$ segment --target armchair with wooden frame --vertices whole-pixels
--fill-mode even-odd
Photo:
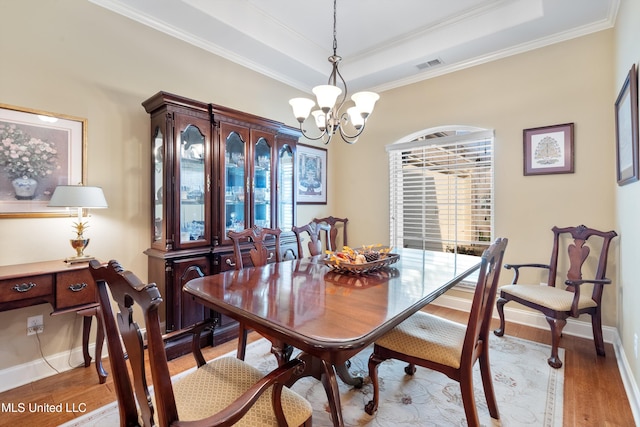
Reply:
[[[498,336],[503,336],[505,331],[504,305],[511,300],[543,313],[550,326],[552,348],[548,363],[552,368],[561,368],[562,362],[558,356],[558,349],[563,329],[569,317],[577,318],[582,314],[590,314],[596,353],[601,356],[605,355],[601,320],[603,288],[612,281],[606,277],[606,272],[609,248],[612,240],[618,234],[614,231],[603,232],[581,225],[576,227],[552,228],[554,236],[550,264],[506,264],[504,268],[515,270],[512,284],[500,288],[500,296],[496,302],[500,323],[499,328],[493,332]],[[526,268],[534,268],[548,272],[546,284],[518,284],[520,273]],[[595,263],[595,273],[590,280],[583,277],[583,267],[590,256]],[[556,286],[556,281],[560,274],[559,265],[568,266],[562,285]]]
[[[338,248],[337,243],[338,228],[342,228],[342,246],[347,246],[347,230],[348,218],[340,218],[329,216],[330,217],[318,218],[314,218],[313,222],[322,224],[326,224],[330,226],[330,230],[327,234],[326,243],[326,250],[341,250],[342,248]]]
[[[373,398],[365,406],[365,411],[371,415],[377,410],[379,399],[378,365],[384,361],[391,358],[410,363],[405,369],[406,375],[413,375],[416,371],[416,365],[440,372],[459,383],[468,426],[480,426],[475,401],[473,379],[473,367],[478,360],[486,401],[491,418],[499,419],[499,413],[493,387],[489,358],[489,331],[502,263],[508,240],[503,238],[496,240],[482,255],[480,268],[467,324],[461,324],[419,310],[375,342],[373,352],[369,359],[368,368],[373,388]]]
[[[97,284],[100,310],[103,317],[111,367],[116,393],[121,426],[157,425],[162,426],[244,426],[269,425],[311,426],[312,408],[308,401],[282,385],[303,366],[303,362],[295,359],[265,375],[255,368],[234,357],[222,357],[206,362],[200,349],[199,337],[204,328],[211,326],[212,322],[202,322],[195,325],[191,331],[179,331],[194,334],[193,349],[198,368],[175,381],[171,378],[164,345],[166,337],[162,335],[158,310],[163,301],[156,284],[144,284],[131,271],[126,271],[114,260],[103,266],[93,259],[90,263],[90,271]],[[133,316],[135,304],[141,308],[146,330],[146,342]],[[116,302],[119,313],[115,314],[112,307],[111,298]],[[151,373],[151,385],[147,376]],[[153,396],[149,388],[153,385]]]
[[[238,232],[230,231],[227,234],[233,243],[234,255],[235,261],[230,264],[237,270],[242,270],[244,267],[241,244],[246,241],[250,245],[249,254],[253,266],[264,266],[270,261],[281,262],[280,238],[281,230],[277,228],[265,228],[257,226],[252,227]],[[245,357],[247,340],[249,332],[242,323],[239,324],[239,331],[237,357],[243,361]],[[275,245],[274,250],[270,252],[267,246],[267,241],[272,237]]]

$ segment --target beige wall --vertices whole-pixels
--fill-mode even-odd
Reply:
[[[640,288],[639,284],[640,272],[640,250],[637,245],[640,240],[640,224],[638,214],[640,210],[640,183],[636,182],[624,186],[615,188],[615,198],[614,203],[616,215],[616,226],[621,233],[620,246],[619,280],[618,299],[620,303],[618,313],[618,328],[626,357],[633,372],[636,383],[640,382],[640,362],[634,352],[634,335],[638,335],[640,340],[640,312],[637,305],[640,300]],[[637,21],[640,16],[640,0],[623,0],[619,11],[615,34],[615,76],[612,89],[616,96],[622,86],[631,67],[635,63],[637,68],[640,60],[640,26]]]
[[[614,70],[614,31],[606,31],[383,93],[363,138],[353,146],[334,140],[329,147],[329,204],[299,206],[298,223],[303,223],[315,216],[348,216],[350,245],[388,241],[388,167],[384,146],[420,129],[449,124],[477,126],[496,130],[496,235],[510,238],[506,261],[534,260],[544,262],[548,257],[552,226],[582,223],[601,229],[615,229],[615,177],[612,103],[615,98],[614,82],[623,74]],[[149,245],[148,194],[148,118],[140,103],[159,89],[273,118],[295,126],[286,100],[300,93],[296,90],[81,0],[42,1],[30,0],[4,0],[0,38],[0,102],[88,118],[88,184],[103,186],[110,208],[92,213],[89,253],[103,259],[115,258],[146,279],[146,258],[142,252]],[[59,258],[69,255],[70,219],[0,219],[0,265]],[[522,129],[569,122],[576,124],[575,174],[526,177],[522,175]],[[38,313],[49,313],[50,307],[46,305],[0,314],[0,339],[7,344],[0,360],[0,369],[39,358],[33,338],[25,336],[26,317]],[[69,315],[45,319],[44,354],[55,354],[79,346],[80,319]],[[611,286],[605,294],[605,325],[617,325],[617,287]],[[618,257],[613,256],[610,274],[616,279]]]
[[[88,119],[88,184],[103,186],[110,209],[93,211],[87,235],[92,239],[86,252],[104,260],[114,258],[146,280],[147,273],[146,256],[142,253],[150,244],[149,166],[147,162],[149,146],[149,117],[141,105],[142,101],[162,90],[204,101],[216,103],[295,125],[287,99],[301,95],[299,91],[115,14],[83,0],[64,0],[52,2],[36,0],[2,0],[0,34],[0,103],[82,117]],[[26,318],[35,314],[45,314],[45,331],[41,338],[44,355],[51,355],[67,351],[80,345],[81,318],[72,314],[50,317],[51,306],[46,305],[0,313],[0,339],[3,343],[0,370],[40,358],[34,336],[26,337]],[[67,239],[73,237],[70,218],[49,219],[0,219],[0,265],[64,258],[74,254]],[[310,207],[299,216],[304,220],[315,213]]]

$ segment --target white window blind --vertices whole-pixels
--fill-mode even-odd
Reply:
[[[390,179],[391,244],[397,247],[405,247],[480,255],[489,246],[493,233],[493,131],[447,132],[423,135],[409,141],[396,143],[386,146],[389,155]]]

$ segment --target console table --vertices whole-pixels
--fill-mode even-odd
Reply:
[[[90,366],[91,360],[88,349],[89,336],[93,315],[97,320],[97,331],[95,359],[95,363],[100,383],[105,383],[107,375],[103,367],[101,358],[104,335],[97,297],[96,287],[89,270],[88,262],[74,263],[66,263],[62,260],[48,261],[4,266],[0,266],[0,311],[5,311],[47,303],[53,307],[52,315],[74,312],[84,317],[83,328],[83,354],[85,367]]]

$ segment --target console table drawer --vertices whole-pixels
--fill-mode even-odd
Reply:
[[[51,296],[53,293],[53,275],[47,273],[46,275],[28,276],[12,279],[0,280],[0,301],[4,302],[24,300],[39,297]]]
[[[56,274],[56,309],[59,310],[80,305],[95,303],[97,300],[96,291],[96,287],[89,270],[85,269],[65,272],[60,272]]]

